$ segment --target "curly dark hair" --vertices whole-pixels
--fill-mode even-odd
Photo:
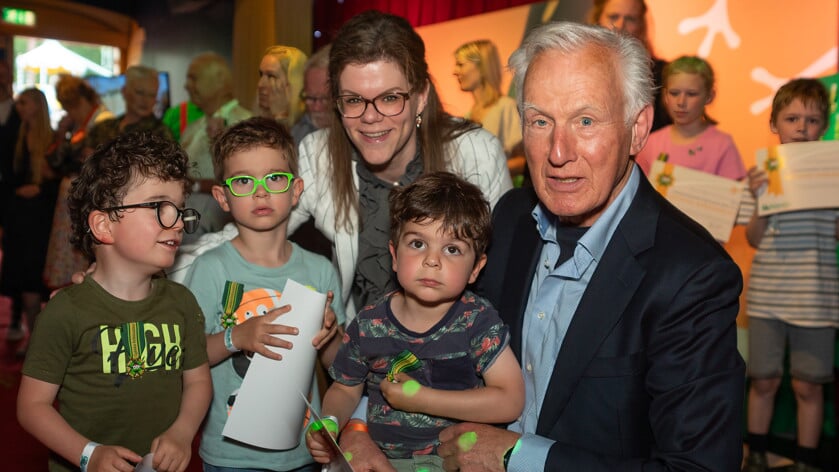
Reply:
[[[484,253],[489,243],[491,235],[491,213],[489,204],[479,188],[452,173],[440,171],[423,175],[410,185],[394,188],[389,195],[390,211],[390,237],[393,244],[397,245],[405,224],[409,222],[421,222],[428,219],[441,221],[443,229],[464,241],[470,243],[478,257]]]
[[[288,162],[291,173],[297,176],[297,147],[290,133],[284,125],[271,118],[263,117],[255,117],[239,122],[226,129],[214,142],[212,146],[214,173],[216,179],[220,184],[224,179],[224,162],[235,153],[246,151],[258,147],[265,147],[277,150]]]
[[[122,134],[112,141],[100,147],[84,162],[79,175],[72,183],[68,199],[72,228],[71,243],[91,261],[95,260],[94,245],[98,244],[88,225],[88,217],[92,211],[121,205],[131,185],[144,178],[155,178],[165,182],[178,181],[182,183],[185,195],[189,193],[192,183],[188,175],[188,156],[176,142],[148,132]],[[120,216],[114,213],[109,216],[115,221]]]

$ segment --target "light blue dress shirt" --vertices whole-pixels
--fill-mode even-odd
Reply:
[[[524,316],[522,330],[521,366],[525,385],[525,408],[520,419],[510,425],[508,429],[522,434],[520,445],[508,464],[508,472],[527,472],[544,469],[548,453],[554,441],[535,434],[538,419],[561,346],[577,307],[615,230],[627,211],[637,191],[641,173],[633,164],[628,182],[618,195],[577,243],[572,257],[557,267],[556,263],[560,255],[560,248],[557,239],[557,217],[549,213],[539,203],[534,209],[532,214],[543,243],[540,258],[532,283]]]

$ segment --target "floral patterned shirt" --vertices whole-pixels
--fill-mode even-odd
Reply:
[[[490,367],[510,341],[509,331],[490,302],[466,290],[438,323],[425,333],[412,332],[399,323],[390,309],[391,292],[376,304],[365,307],[349,325],[343,339],[343,343],[329,372],[337,382],[347,385],[357,385],[365,381],[369,398],[367,417],[370,436],[390,459],[409,458],[413,455],[432,454],[436,452],[438,433],[456,422],[452,419],[396,410],[387,403],[382,394],[379,385],[389,371],[392,363],[403,351],[408,350],[418,358],[422,366],[408,373],[422,385],[445,390],[464,390],[484,386],[482,374]]]

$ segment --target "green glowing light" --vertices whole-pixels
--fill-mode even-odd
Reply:
[[[475,431],[470,431],[464,433],[460,435],[457,441],[459,449],[463,452],[469,451],[476,444],[477,440],[477,435]]]
[[[413,397],[418,393],[421,388],[421,386],[418,381],[414,380],[409,380],[403,384],[403,392],[406,396]]]
[[[7,23],[24,26],[35,26],[36,22],[36,16],[34,11],[16,8],[2,8],[2,20]]]

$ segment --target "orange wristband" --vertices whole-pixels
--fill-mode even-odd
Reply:
[[[360,421],[354,420],[350,420],[345,426],[342,432],[352,431],[363,432],[368,432],[368,428],[366,423]]]

